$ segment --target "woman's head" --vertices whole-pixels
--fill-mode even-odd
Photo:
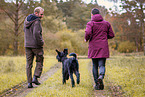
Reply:
[[[91,15],[99,14],[100,13],[98,9],[97,8],[93,8],[91,13],[93,14]]]

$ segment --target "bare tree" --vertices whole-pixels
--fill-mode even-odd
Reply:
[[[31,7],[34,7],[34,3],[33,0],[11,0],[8,2],[7,2],[4,0],[2,0],[0,4],[0,9],[10,18],[14,25],[14,27],[11,33],[13,33],[13,55],[17,55],[18,53],[19,40],[19,36],[21,32],[19,30],[23,23],[26,16],[33,8]],[[12,24],[11,27],[13,27]]]

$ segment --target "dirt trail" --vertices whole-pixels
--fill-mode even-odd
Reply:
[[[30,92],[34,89],[40,86],[33,84],[33,87],[35,88],[27,88],[27,83],[25,82],[22,83],[13,87],[12,88],[12,89],[7,90],[2,93],[2,95],[0,95],[0,97],[24,97]],[[50,68],[51,69],[46,72],[47,73],[42,74],[41,78],[39,80],[42,85],[44,81],[45,81],[50,77],[60,68],[61,68],[61,64],[59,63],[57,64],[56,64]]]

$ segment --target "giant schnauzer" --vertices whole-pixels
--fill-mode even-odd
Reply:
[[[68,49],[63,49],[65,50],[61,52],[56,49],[56,51],[58,54],[56,57],[58,61],[58,62],[62,62],[62,69],[63,81],[62,79],[64,85],[66,82],[66,80],[70,79],[68,78],[70,77],[72,85],[73,88],[75,86],[75,82],[73,76],[73,74],[74,72],[77,78],[77,84],[81,83],[80,82],[80,79],[79,66],[77,58],[77,55],[74,53],[70,53],[69,56],[74,56],[70,58],[67,58],[68,53]]]

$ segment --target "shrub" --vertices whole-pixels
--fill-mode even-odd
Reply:
[[[76,32],[72,32],[74,31],[68,29],[64,29],[55,33],[53,33],[49,32],[47,28],[46,29],[45,27],[44,32],[47,32],[43,34],[44,36],[45,45],[44,46],[45,55],[54,55],[56,54],[55,49],[59,49],[61,52],[64,48],[68,48],[69,49],[69,53],[72,52],[74,52],[80,55],[87,55],[88,49],[88,43],[85,43],[84,40],[85,31],[84,30],[80,30]]]
[[[122,42],[119,44],[118,51],[122,53],[130,53],[134,51],[135,51],[136,46],[135,45],[133,42],[125,41],[123,42]]]

